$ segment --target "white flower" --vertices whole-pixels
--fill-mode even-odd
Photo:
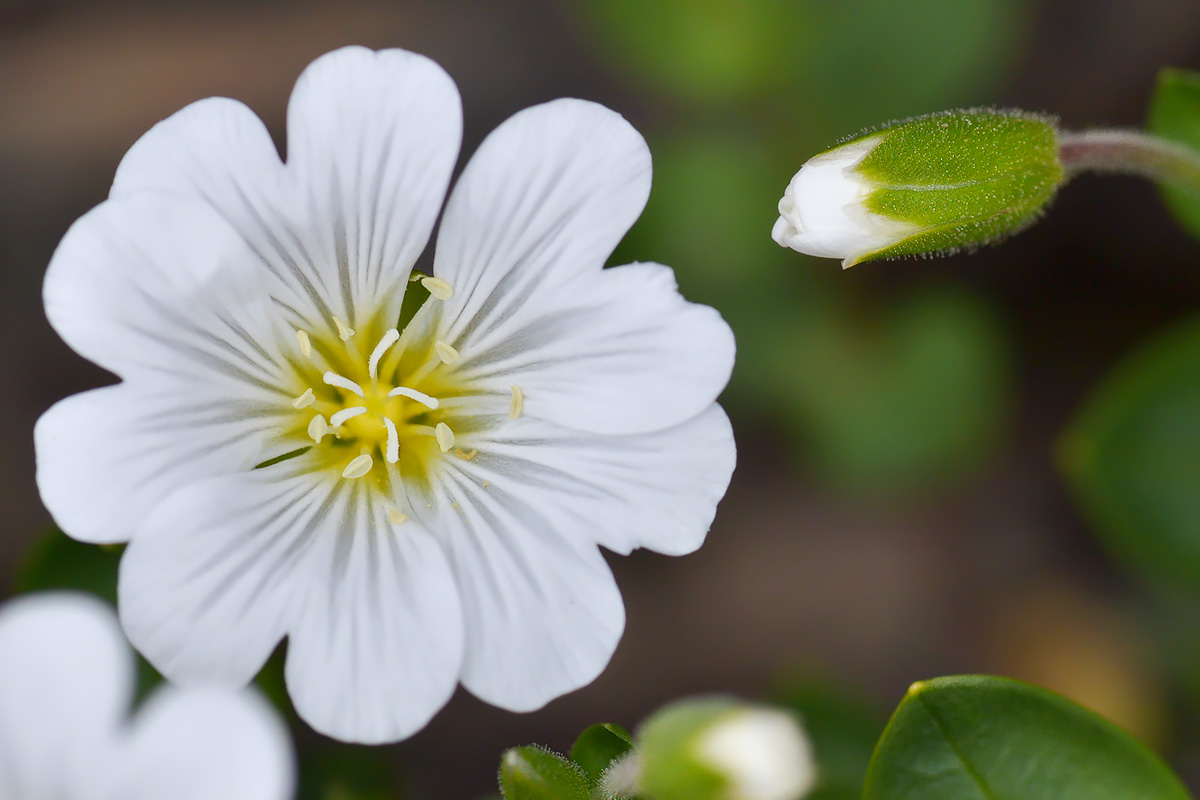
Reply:
[[[817,771],[810,743],[794,717],[787,712],[769,708],[746,707],[735,711],[720,719],[701,735],[695,745],[698,760],[728,781],[720,796],[728,800],[796,800],[807,795],[815,783]]]
[[[165,686],[155,690],[131,722],[125,721],[133,698],[136,668],[114,614],[98,600],[70,592],[25,596],[0,607],[0,797],[10,800],[276,800],[291,796],[294,769],[291,746],[284,727],[268,705],[255,694],[206,687],[189,689]]]
[[[109,199],[77,222],[55,253],[44,285],[47,317],[72,348],[121,377],[122,383],[63,400],[43,416],[36,429],[39,490],[60,527],[84,542],[130,542],[121,565],[118,611],[131,642],[175,682],[245,684],[286,635],[288,689],[298,712],[316,729],[345,740],[380,743],[412,735],[447,701],[459,681],[479,698],[511,710],[531,710],[594,679],[609,660],[624,625],[622,600],[597,544],[624,554],[639,546],[678,555],[700,546],[734,465],[729,422],[713,401],[729,379],[734,351],[731,333],[715,311],[680,298],[670,269],[652,263],[601,269],[648,199],[651,171],[646,143],[619,115],[593,103],[564,99],[525,110],[505,122],[481,144],[446,203],[430,278],[408,281],[438,214],[461,139],[461,106],[454,84],[436,64],[412,53],[348,48],[321,57],[303,73],[290,100],[286,164],[257,117],[234,100],[208,99],[186,108],[145,134],[120,164]],[[427,297],[410,321],[401,318],[403,299]]]
[[[866,255],[897,243],[919,230],[918,226],[873,213],[866,208],[865,201],[875,186],[855,169],[879,142],[879,136],[854,141],[813,157],[793,177],[778,205],[780,216],[773,227],[772,236],[778,244],[808,255],[843,259],[844,266],[851,266]]]

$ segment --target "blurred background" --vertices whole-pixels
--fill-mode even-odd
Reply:
[[[501,121],[524,106],[561,96],[588,97],[622,112],[647,138],[656,162],[650,205],[612,261],[653,260],[673,266],[688,298],[717,306],[738,334],[740,362],[725,398],[740,447],[739,468],[705,547],[678,560],[648,553],[610,559],[627,604],[627,631],[610,667],[594,684],[527,716],[493,710],[462,691],[425,731],[400,745],[371,749],[337,746],[296,724],[308,798],[475,798],[493,792],[500,750],[533,741],[564,751],[583,726],[603,720],[631,725],[661,704],[688,693],[719,691],[796,703],[820,732],[828,798],[855,798],[864,760],[887,715],[913,680],[960,672],[1002,673],[1054,688],[1119,722],[1164,755],[1195,789],[1200,781],[1200,343],[1179,345],[1162,357],[1159,336],[1200,313],[1200,244],[1174,223],[1151,184],[1130,178],[1080,178],[1065,188],[1042,223],[994,249],[940,259],[866,264],[849,271],[781,249],[769,239],[777,200],[800,163],[843,137],[888,120],[960,106],[1012,106],[1057,114],[1066,128],[1142,125],[1160,67],[1200,68],[1200,4],[1190,0],[498,0],[120,2],[12,0],[0,5],[0,359],[1,594],[61,584],[110,592],[116,553],[75,545],[51,533],[34,485],[33,423],[53,401],[112,379],[68,350],[46,324],[39,301],[43,268],[73,219],[103,199],[120,156],[152,123],[202,96],[227,95],[249,103],[282,143],[285,106],[293,80],[314,56],[348,43],[413,49],[439,61],[460,85],[466,113],[465,154]],[[1173,381],[1142,392],[1127,387],[1128,358],[1168,360]]]

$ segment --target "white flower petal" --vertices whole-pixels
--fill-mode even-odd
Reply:
[[[292,324],[314,327],[318,320],[331,327],[335,314],[354,328],[359,311],[373,312],[380,303],[397,306],[407,273],[425,246],[445,192],[461,140],[461,107],[456,87],[440,67],[424,57],[398,50],[374,52],[354,46],[329,53],[311,64],[299,78],[288,111],[288,162],[285,169],[261,122],[245,106],[230,100],[212,99],[193,104],[153,128],[125,155],[113,187],[113,197],[157,188],[205,197],[242,235],[277,281],[271,293],[293,315]]]
[[[36,479],[41,498],[59,526],[74,538],[93,543],[123,542],[129,539],[166,494],[182,486],[214,475],[251,468],[262,453],[265,421],[254,417],[239,418],[240,409],[182,396],[170,382],[163,381],[153,389],[125,383],[75,395],[57,403],[38,420],[34,432],[37,457]]]
[[[697,549],[703,542],[732,474],[737,455],[732,430],[725,413],[714,403],[696,417],[670,429],[634,436],[598,436],[567,429],[528,416],[508,422],[470,442],[479,454],[469,462],[459,462],[459,468],[479,483],[488,483],[488,495],[523,509],[524,514],[539,517],[562,537],[578,542],[595,542],[622,555],[640,547],[671,555],[684,555]]]
[[[656,264],[636,264],[583,274],[569,281],[545,286],[511,316],[495,325],[472,346],[463,345],[462,375],[474,377],[493,392],[506,395],[513,384],[523,392],[524,412],[575,429],[614,434],[640,433],[670,427],[691,418],[713,402],[730,379],[736,346],[730,328],[713,308],[685,301],[678,293],[672,270]]]
[[[185,690],[165,685],[156,691],[142,707],[114,762],[114,781],[105,787],[104,800],[213,800],[283,800],[292,796],[295,769],[291,746],[286,730],[272,709],[258,694],[196,687]]]
[[[334,284],[345,320],[354,328],[358,312],[373,312],[381,303],[389,308],[384,317],[395,318],[410,270],[427,243],[445,194],[461,143],[462,121],[461,101],[453,81],[433,60],[400,49],[373,51],[360,47],[347,47],[322,56],[306,68],[297,83],[288,108],[288,166],[309,217],[322,223],[311,231],[319,256],[336,277]]]
[[[536,287],[599,269],[640,214],[648,197],[651,177],[650,153],[642,137],[617,113],[588,101],[561,99],[521,111],[499,126],[478,148],[450,195],[437,240],[434,273],[453,287],[453,295],[446,301],[447,341],[466,352],[488,324],[505,318],[524,303]]]
[[[212,682],[238,688],[252,679],[287,631],[301,597],[308,589],[309,557],[317,540],[337,536],[337,524],[321,506],[328,493],[311,476],[281,477],[278,466],[251,473],[217,478],[190,485],[161,499],[136,532],[122,559],[118,589],[121,623],[134,646],[169,679],[185,685]]]
[[[543,510],[534,506],[539,496],[518,485],[516,493],[488,487],[464,470],[446,470],[437,480],[429,496],[412,504],[414,515],[433,529],[450,558],[461,594],[466,628],[466,647],[462,677],[463,686],[488,703],[514,711],[535,710],[556,697],[590,683],[606,667],[624,628],[624,607],[613,576],[597,548],[588,540],[576,540],[555,529]]]
[[[393,741],[415,734],[448,701],[457,683],[463,654],[463,622],[457,589],[446,558],[431,536],[417,522],[390,523],[383,503],[369,501],[363,482],[342,482],[342,492],[327,504],[332,525],[314,544],[299,616],[290,632],[286,668],[287,687],[297,711],[316,730],[347,742],[378,743]]]
[[[252,267],[253,252],[210,206],[198,200],[145,191],[135,196],[106,201],[79,219],[70,229],[53,255],[43,288],[47,319],[74,351],[125,378],[149,372],[155,376],[203,375],[200,386],[219,380],[222,391],[236,385],[270,392],[278,383],[278,365],[257,343],[273,334],[264,314],[265,285]]]
[[[80,797],[108,766],[111,744],[132,700],[134,663],[110,608],[85,594],[51,593],[11,600],[0,612],[0,796],[7,798]]]

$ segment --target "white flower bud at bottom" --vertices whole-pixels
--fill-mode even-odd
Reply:
[[[705,732],[696,743],[696,755],[713,770],[725,776],[728,781],[724,795],[727,800],[796,800],[808,794],[816,780],[817,771],[810,743],[794,717],[786,712],[763,708],[751,708],[737,711],[721,719]]]
[[[806,162],[791,180],[778,206],[780,217],[774,225],[772,236],[778,244],[808,255],[841,259],[848,265],[856,262],[860,256],[883,249],[911,235],[918,227],[872,213],[865,208],[865,200],[875,186],[854,169],[879,143],[881,137],[875,136],[853,142],[818,155]]]

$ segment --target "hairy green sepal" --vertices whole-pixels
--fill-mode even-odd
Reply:
[[[983,245],[1018,232],[1035,221],[1064,180],[1054,120],[1019,110],[969,109],[920,117],[854,140],[881,137],[878,145],[855,167],[862,176],[875,186],[866,199],[867,211],[916,226],[917,231],[894,244],[859,257],[855,263],[873,259],[931,253],[943,253]]]

